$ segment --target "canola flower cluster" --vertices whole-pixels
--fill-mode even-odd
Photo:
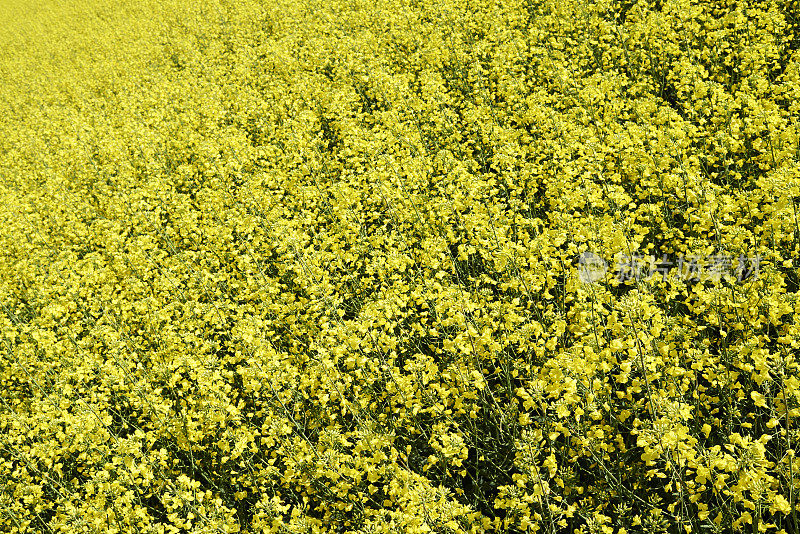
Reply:
[[[796,0],[233,0],[82,0],[75,2],[4,0],[0,13],[0,531],[16,533],[577,533],[800,532],[800,419],[798,256],[800,249],[800,3]],[[618,277],[610,270],[588,284],[580,281],[580,257],[589,251],[608,265],[623,256],[759,258],[758,277]]]

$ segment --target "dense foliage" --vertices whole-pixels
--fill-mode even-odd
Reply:
[[[800,301],[798,294],[800,171],[800,3],[796,0],[274,0],[85,0],[77,2],[2,0],[0,9],[0,527],[3,532],[516,533],[799,532]],[[730,257],[729,276],[686,275],[676,259]],[[638,253],[663,260],[656,275],[620,277],[615,264]],[[588,251],[610,266],[594,284],[578,276]],[[739,258],[758,258],[758,270],[743,277]]]

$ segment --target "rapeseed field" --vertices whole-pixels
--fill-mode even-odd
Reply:
[[[800,2],[793,0],[108,0],[0,0],[0,531],[12,533],[577,533],[800,533],[800,279]]]

